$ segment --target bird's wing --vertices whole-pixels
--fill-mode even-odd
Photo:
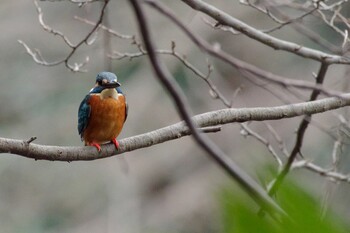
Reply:
[[[90,97],[90,95],[87,95],[80,104],[78,112],[78,131],[81,137],[82,138],[84,130],[85,130],[88,124],[91,110],[91,108],[88,102]]]
[[[129,108],[127,103],[125,94],[123,93],[120,87],[117,87],[116,89],[118,93],[123,95],[124,96],[125,104],[125,118],[124,123],[126,121],[128,114],[128,110]]]
[[[126,120],[128,115],[128,111],[129,107],[126,101],[125,102],[125,118],[124,123]]]

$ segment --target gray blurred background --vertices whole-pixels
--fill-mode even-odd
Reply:
[[[190,136],[107,159],[88,162],[61,162],[35,161],[14,155],[2,154],[0,165],[0,232],[136,232],[220,232],[220,216],[217,197],[223,187],[235,185],[194,143]],[[51,67],[38,66],[16,40],[21,39],[32,48],[38,48],[47,61],[54,61],[65,57],[70,51],[61,39],[45,32],[39,24],[36,9],[32,1],[19,1],[2,0],[0,4],[0,70],[0,137],[26,140],[33,136],[38,138],[35,143],[50,145],[75,146],[82,145],[77,130],[77,112],[80,102],[94,84],[96,74],[106,68],[104,32],[100,31],[93,46],[82,46],[73,57],[71,63],[83,61],[87,55],[91,59],[85,68],[87,73],[73,73],[62,65]],[[129,117],[119,138],[128,137],[163,127],[179,121],[179,117],[169,96],[155,79],[147,57],[131,59],[115,60],[111,62],[112,71],[117,74],[129,104]],[[312,80],[312,72],[317,72],[318,64],[287,53],[273,50],[242,35],[235,36],[213,29],[204,23],[201,14],[195,13],[179,1],[164,1],[196,33],[212,43],[220,43],[222,48],[241,59],[273,72],[292,78]],[[249,174],[267,183],[271,177],[259,176],[266,165],[274,162],[265,147],[252,139],[241,136],[239,124],[224,125],[221,132],[209,136]],[[209,62],[215,67],[211,79],[230,101],[236,89],[241,87],[242,91],[233,99],[233,107],[273,106],[283,104],[281,100],[263,89],[242,78],[236,70],[209,57]],[[101,3],[94,3],[82,8],[65,1],[54,2],[39,2],[47,24],[65,34],[75,44],[88,33],[92,26],[73,19],[76,15],[96,22]],[[188,60],[205,74],[207,70],[207,59],[174,25],[147,6],[147,11],[152,27],[153,36],[159,48],[170,49],[171,41],[176,41],[176,51],[187,56]],[[220,101],[210,96],[208,86],[191,72],[185,69],[176,59],[163,55],[164,60],[186,94],[195,114],[226,107]],[[312,125],[307,132],[303,151],[306,156],[326,166],[330,161],[333,139]],[[108,10],[108,20],[111,28],[125,34],[138,35],[133,13],[127,1],[111,1]],[[232,15],[259,28],[268,28],[273,25],[265,16],[231,1],[210,1]],[[291,176],[308,186],[308,190],[321,198],[320,191],[324,190],[325,180],[310,172],[298,171]],[[300,118],[271,122],[289,148],[294,144],[294,131],[299,122]],[[349,201],[346,197],[347,185],[343,185],[333,196],[334,207],[347,218]],[[333,66],[328,75],[327,85],[335,89],[341,89],[345,66]],[[284,29],[272,34],[280,38],[319,48],[292,30]],[[111,49],[120,52],[137,52],[136,48],[129,41],[111,37]],[[320,22],[306,20],[306,24],[336,43],[342,40],[325,29]],[[298,102],[298,98],[307,99],[308,93],[299,91],[300,96],[289,95],[279,87],[267,85],[278,93],[285,95],[290,102]],[[322,114],[314,119],[331,129],[334,122],[332,114]],[[252,128],[272,141],[271,136],[263,124],[253,123]],[[236,192],[243,192],[237,186]]]

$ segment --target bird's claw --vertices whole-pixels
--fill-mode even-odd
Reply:
[[[119,148],[119,142],[115,139],[113,139],[112,142],[115,146],[118,151]]]
[[[91,143],[90,142],[90,146],[93,146],[97,148],[98,152],[102,151],[101,150],[101,146],[97,143],[93,143],[95,142]]]

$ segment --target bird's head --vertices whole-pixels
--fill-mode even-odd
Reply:
[[[98,74],[96,78],[96,82],[94,87],[91,89],[90,93],[101,93],[103,90],[108,89],[115,89],[119,87],[120,85],[120,84],[117,80],[117,76],[113,73],[104,71],[99,73]]]

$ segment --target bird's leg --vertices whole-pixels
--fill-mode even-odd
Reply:
[[[101,147],[98,143],[94,142],[88,143],[89,146],[93,146],[96,147],[99,152],[101,151]]]
[[[119,149],[119,143],[116,139],[115,137],[113,140],[112,138],[112,143],[115,145],[116,149]]]

